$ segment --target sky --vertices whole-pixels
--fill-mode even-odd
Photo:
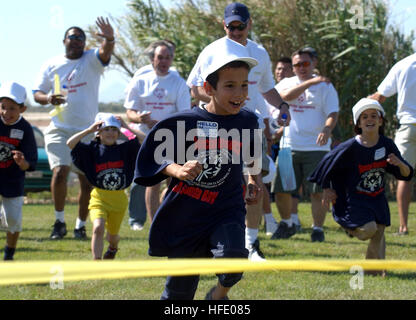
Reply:
[[[35,79],[43,63],[50,58],[65,53],[62,41],[65,30],[69,27],[76,25],[83,28],[95,23],[97,17],[102,16],[107,17],[111,15],[115,17],[121,16],[128,11],[127,4],[128,0],[42,0],[35,1],[30,0],[0,1],[0,41],[1,45],[0,62],[0,83],[7,81],[15,81],[26,87],[30,103],[34,106],[31,90]],[[400,26],[402,32],[407,34],[412,30],[416,30],[416,0],[389,0],[388,2],[391,9],[391,20]],[[100,102],[107,102],[118,101],[124,99],[124,90],[128,82],[126,76],[119,71],[109,68],[102,79],[100,89]],[[161,0],[162,4],[169,5],[169,0]]]

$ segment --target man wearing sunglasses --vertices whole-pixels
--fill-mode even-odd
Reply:
[[[292,120],[284,135],[285,142],[291,147],[293,163],[295,173],[297,190],[302,184],[310,195],[312,208],[313,226],[311,237],[312,242],[321,242],[325,240],[323,228],[326,212],[321,203],[322,191],[317,185],[310,183],[306,179],[326,153],[330,150],[331,140],[330,136],[337,122],[339,107],[338,94],[328,78],[315,75],[314,70],[317,61],[310,50],[299,50],[292,54],[292,63],[295,76],[290,78],[285,78],[275,87],[281,94],[282,98],[289,102],[291,108]],[[291,191],[285,191],[282,186],[279,170],[272,185],[272,191],[275,195],[276,204],[280,215],[282,219],[272,239],[282,239],[291,237],[296,231],[296,226],[291,217]]]
[[[249,76],[248,96],[244,107],[260,115],[260,125],[264,128],[269,128],[268,119],[270,115],[265,100],[273,106],[281,110],[278,120],[283,125],[282,115],[286,114],[290,122],[289,106],[282,99],[277,91],[274,87],[275,83],[273,78],[271,61],[268,53],[263,47],[248,38],[252,23],[248,8],[243,4],[235,2],[226,6],[224,13],[223,26],[226,36],[213,42],[205,48],[200,54],[197,61],[188,78],[187,83],[191,90],[192,96],[203,104],[209,102],[210,98],[205,92],[203,86],[204,82],[201,75],[211,60],[218,53],[218,48],[227,45],[227,41],[245,46],[251,57],[259,61],[258,65],[251,69]],[[249,258],[252,260],[264,260],[264,256],[260,250],[257,235],[263,212],[262,207],[262,199],[259,199],[257,205],[247,205],[246,224],[246,246],[249,251]],[[271,141],[269,130],[264,130],[268,142]],[[268,165],[265,161],[261,166],[268,169]]]
[[[100,79],[105,67],[109,65],[115,42],[113,28],[107,19],[100,17],[95,21],[99,30],[97,36],[103,38],[100,48],[85,51],[86,39],[85,31],[78,27],[71,27],[65,32],[63,42],[65,54],[51,59],[44,64],[35,82],[33,92],[35,101],[42,105],[60,106],[53,115],[50,123],[45,132],[45,142],[49,163],[52,171],[51,190],[55,208],[55,223],[51,235],[51,239],[62,239],[67,233],[64,215],[64,210],[67,191],[67,180],[72,164],[70,151],[65,142],[74,134],[90,126],[98,112],[98,96]],[[90,197],[91,187],[84,175],[77,168],[72,168],[78,175],[80,183],[79,206],[78,218],[74,230],[74,237],[80,239],[86,239],[85,224],[88,214],[88,205]],[[56,88],[58,81],[60,88]]]

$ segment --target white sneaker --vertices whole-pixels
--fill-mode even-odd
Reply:
[[[274,223],[266,223],[266,235],[268,236],[272,236],[276,231],[278,227],[278,223],[276,222],[272,222]]]
[[[131,225],[131,230],[135,231],[139,231],[143,230],[144,227],[142,227],[144,226],[138,223],[133,223],[132,227]]]
[[[252,244],[249,247],[249,254],[248,259],[251,261],[266,261],[265,257],[264,259],[264,254],[261,252],[259,242],[257,238],[256,241]]]

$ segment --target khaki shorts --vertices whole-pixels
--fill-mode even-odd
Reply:
[[[106,221],[106,229],[110,235],[116,235],[119,233],[120,227],[124,217],[128,204],[128,199],[125,190],[105,190],[97,188],[94,188],[91,193],[91,196],[88,209],[90,214],[90,218],[92,222],[97,219],[102,219]]]
[[[402,124],[396,132],[395,137],[395,143],[404,159],[414,168],[416,164],[416,124]]]
[[[45,130],[45,150],[48,156],[48,159],[51,170],[58,166],[70,166],[73,171],[80,174],[83,174],[82,171],[75,167],[72,162],[71,153],[70,155],[71,150],[66,143],[70,137],[71,137],[80,131],[75,130],[71,130],[59,128],[55,127],[52,122]],[[81,140],[84,142],[89,142],[93,138],[93,134],[88,135]]]
[[[322,188],[316,184],[310,182],[306,180],[309,175],[313,172],[317,165],[327,152],[328,151],[292,151],[292,158],[294,170],[296,181],[296,191],[285,191],[282,185],[281,178],[278,165],[278,157],[276,162],[277,172],[271,188],[272,193],[283,193],[298,194],[299,189],[302,183],[305,189],[304,192],[309,194],[318,193],[322,192]]]
[[[8,198],[0,196],[1,203],[0,212],[0,218],[2,221],[2,230],[5,230],[13,234],[17,232],[22,232],[22,208],[24,200],[23,196]]]

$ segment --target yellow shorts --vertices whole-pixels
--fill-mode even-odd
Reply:
[[[126,194],[124,190],[105,190],[97,188],[94,188],[91,193],[91,198],[89,203],[89,207],[90,218],[93,223],[95,219],[104,219],[106,222],[106,229],[110,235],[116,235],[119,233],[120,227],[126,211],[128,204],[128,199]]]

